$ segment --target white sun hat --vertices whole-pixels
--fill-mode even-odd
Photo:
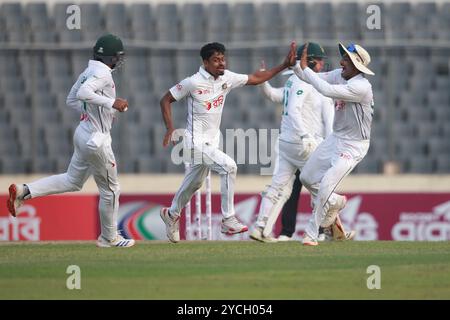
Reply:
[[[371,60],[369,53],[362,47],[358,45],[353,43],[346,47],[341,43],[339,43],[339,49],[341,56],[347,53],[356,68],[363,73],[370,75],[374,75],[374,72],[370,70],[367,66],[368,66]]]

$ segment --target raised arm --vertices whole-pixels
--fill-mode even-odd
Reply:
[[[368,88],[362,86],[349,84],[348,82],[341,84],[331,84],[324,80],[320,77],[312,70],[307,66],[307,49],[308,45],[305,45],[300,61],[300,67],[302,70],[302,78],[309,83],[318,91],[325,96],[330,98],[337,99],[354,102],[360,102]]]
[[[331,71],[330,72],[316,73],[317,76],[323,80],[331,84],[337,84],[345,82],[340,75],[342,70],[343,69],[339,68]],[[308,82],[308,80],[305,76],[304,70],[300,67],[300,63],[297,63],[292,69],[295,74],[302,80]]]
[[[364,87],[355,85],[347,84],[335,84],[333,85],[320,78],[314,71],[309,68],[303,69],[304,76],[306,81],[312,85],[318,91],[325,96],[333,99],[337,99],[346,101],[357,102],[361,102],[364,95],[368,89]]]
[[[248,75],[248,80],[246,85],[257,85],[269,80],[277,74],[283,70],[289,67],[294,65],[296,60],[296,45],[293,41],[290,46],[290,50],[283,63],[269,70],[260,71],[260,69],[252,74]]]

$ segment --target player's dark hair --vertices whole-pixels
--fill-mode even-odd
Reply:
[[[225,53],[226,50],[224,45],[220,43],[214,42],[213,43],[209,43],[203,46],[200,51],[200,56],[201,56],[203,60],[208,60],[213,54],[217,52],[222,54],[226,54]]]

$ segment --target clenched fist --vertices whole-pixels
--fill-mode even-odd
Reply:
[[[127,100],[120,98],[116,98],[115,103],[114,101],[113,108],[114,108],[120,112],[124,112],[127,111],[128,107],[128,104]]]

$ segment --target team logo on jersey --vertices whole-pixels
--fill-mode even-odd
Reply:
[[[225,90],[227,89],[227,83],[223,83],[225,84],[222,84],[222,89]]]

